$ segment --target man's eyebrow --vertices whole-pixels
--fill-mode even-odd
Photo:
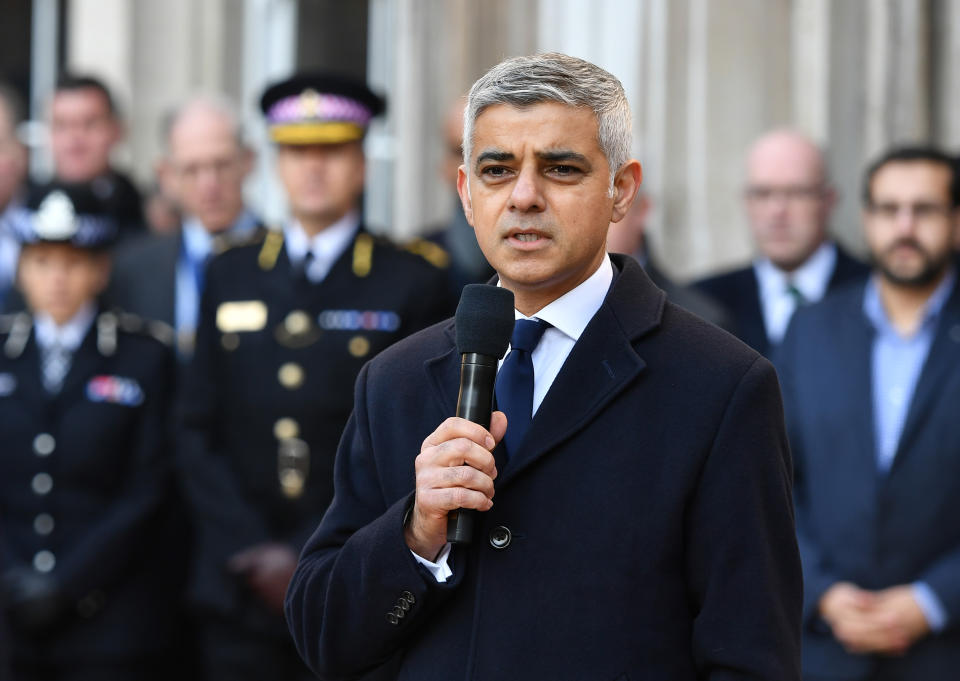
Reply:
[[[577,152],[570,150],[554,150],[548,151],[537,152],[537,157],[545,161],[555,162],[570,161],[574,161],[583,164],[590,165],[586,156]]]
[[[491,149],[479,153],[475,162],[478,167],[482,162],[490,161],[503,162],[515,160],[515,157],[513,153],[501,150]]]

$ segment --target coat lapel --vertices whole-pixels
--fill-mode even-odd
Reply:
[[[927,416],[934,411],[933,405],[938,399],[941,386],[944,380],[954,375],[960,351],[960,284],[958,282],[943,309],[929,353],[923,367],[909,407],[904,426],[893,463],[893,467],[897,466],[901,458],[909,451],[912,440],[916,438],[921,431]]]
[[[666,295],[656,287],[636,262],[621,256],[614,256],[614,264],[620,270],[603,304],[588,325],[572,350],[534,417],[527,435],[519,451],[512,455],[498,483],[501,487],[532,464],[584,428],[599,415],[612,400],[634,381],[646,365],[633,346],[633,342],[659,324]]]

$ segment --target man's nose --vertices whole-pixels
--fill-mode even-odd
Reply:
[[[520,171],[511,193],[511,208],[523,212],[544,210],[545,205],[539,173],[534,169],[524,169]]]

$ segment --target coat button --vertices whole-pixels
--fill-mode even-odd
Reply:
[[[398,606],[405,612],[409,611],[411,607],[411,603],[405,598],[401,597],[398,601]]]
[[[34,519],[33,525],[35,533],[42,536],[46,536],[52,533],[55,525],[53,517],[50,514],[42,513],[37,515]]]
[[[389,623],[393,625],[397,625],[400,619],[393,612],[389,612],[386,614],[386,618]]]
[[[401,593],[401,598],[405,600],[412,606],[416,601],[416,599],[413,594],[409,591],[405,591]]]
[[[33,478],[31,482],[31,487],[35,494],[42,496],[47,494],[53,489],[53,479],[48,473],[38,473]]]
[[[489,535],[489,542],[492,547],[496,549],[504,549],[508,547],[512,540],[512,534],[509,528],[503,526],[499,526],[493,529],[492,529]]]
[[[35,454],[41,457],[45,457],[49,455],[54,451],[56,443],[54,437],[48,433],[41,433],[36,436],[33,441],[33,450]]]
[[[33,565],[36,571],[43,573],[48,573],[52,571],[56,563],[56,559],[53,553],[47,550],[41,550],[35,554],[33,561]]]
[[[396,616],[399,620],[406,616],[406,611],[398,605],[393,608],[392,614]]]

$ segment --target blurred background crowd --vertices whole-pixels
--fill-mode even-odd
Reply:
[[[635,156],[643,162],[645,183],[628,217],[611,227],[607,250],[634,255],[671,300],[735,334],[778,365],[797,472],[798,529],[807,577],[806,668],[843,678],[937,678],[960,662],[960,436],[949,407],[960,394],[960,299],[955,292],[960,223],[956,150],[960,147],[960,3],[950,0],[833,2],[829,0],[451,0],[8,0],[0,10],[0,425],[0,679],[305,678],[282,620],[282,598],[299,550],[332,498],[333,454],[353,401],[353,381],[365,361],[398,339],[452,314],[462,285],[492,276],[455,194],[465,91],[476,77],[504,56],[555,49],[594,61],[622,80],[633,108]]]

